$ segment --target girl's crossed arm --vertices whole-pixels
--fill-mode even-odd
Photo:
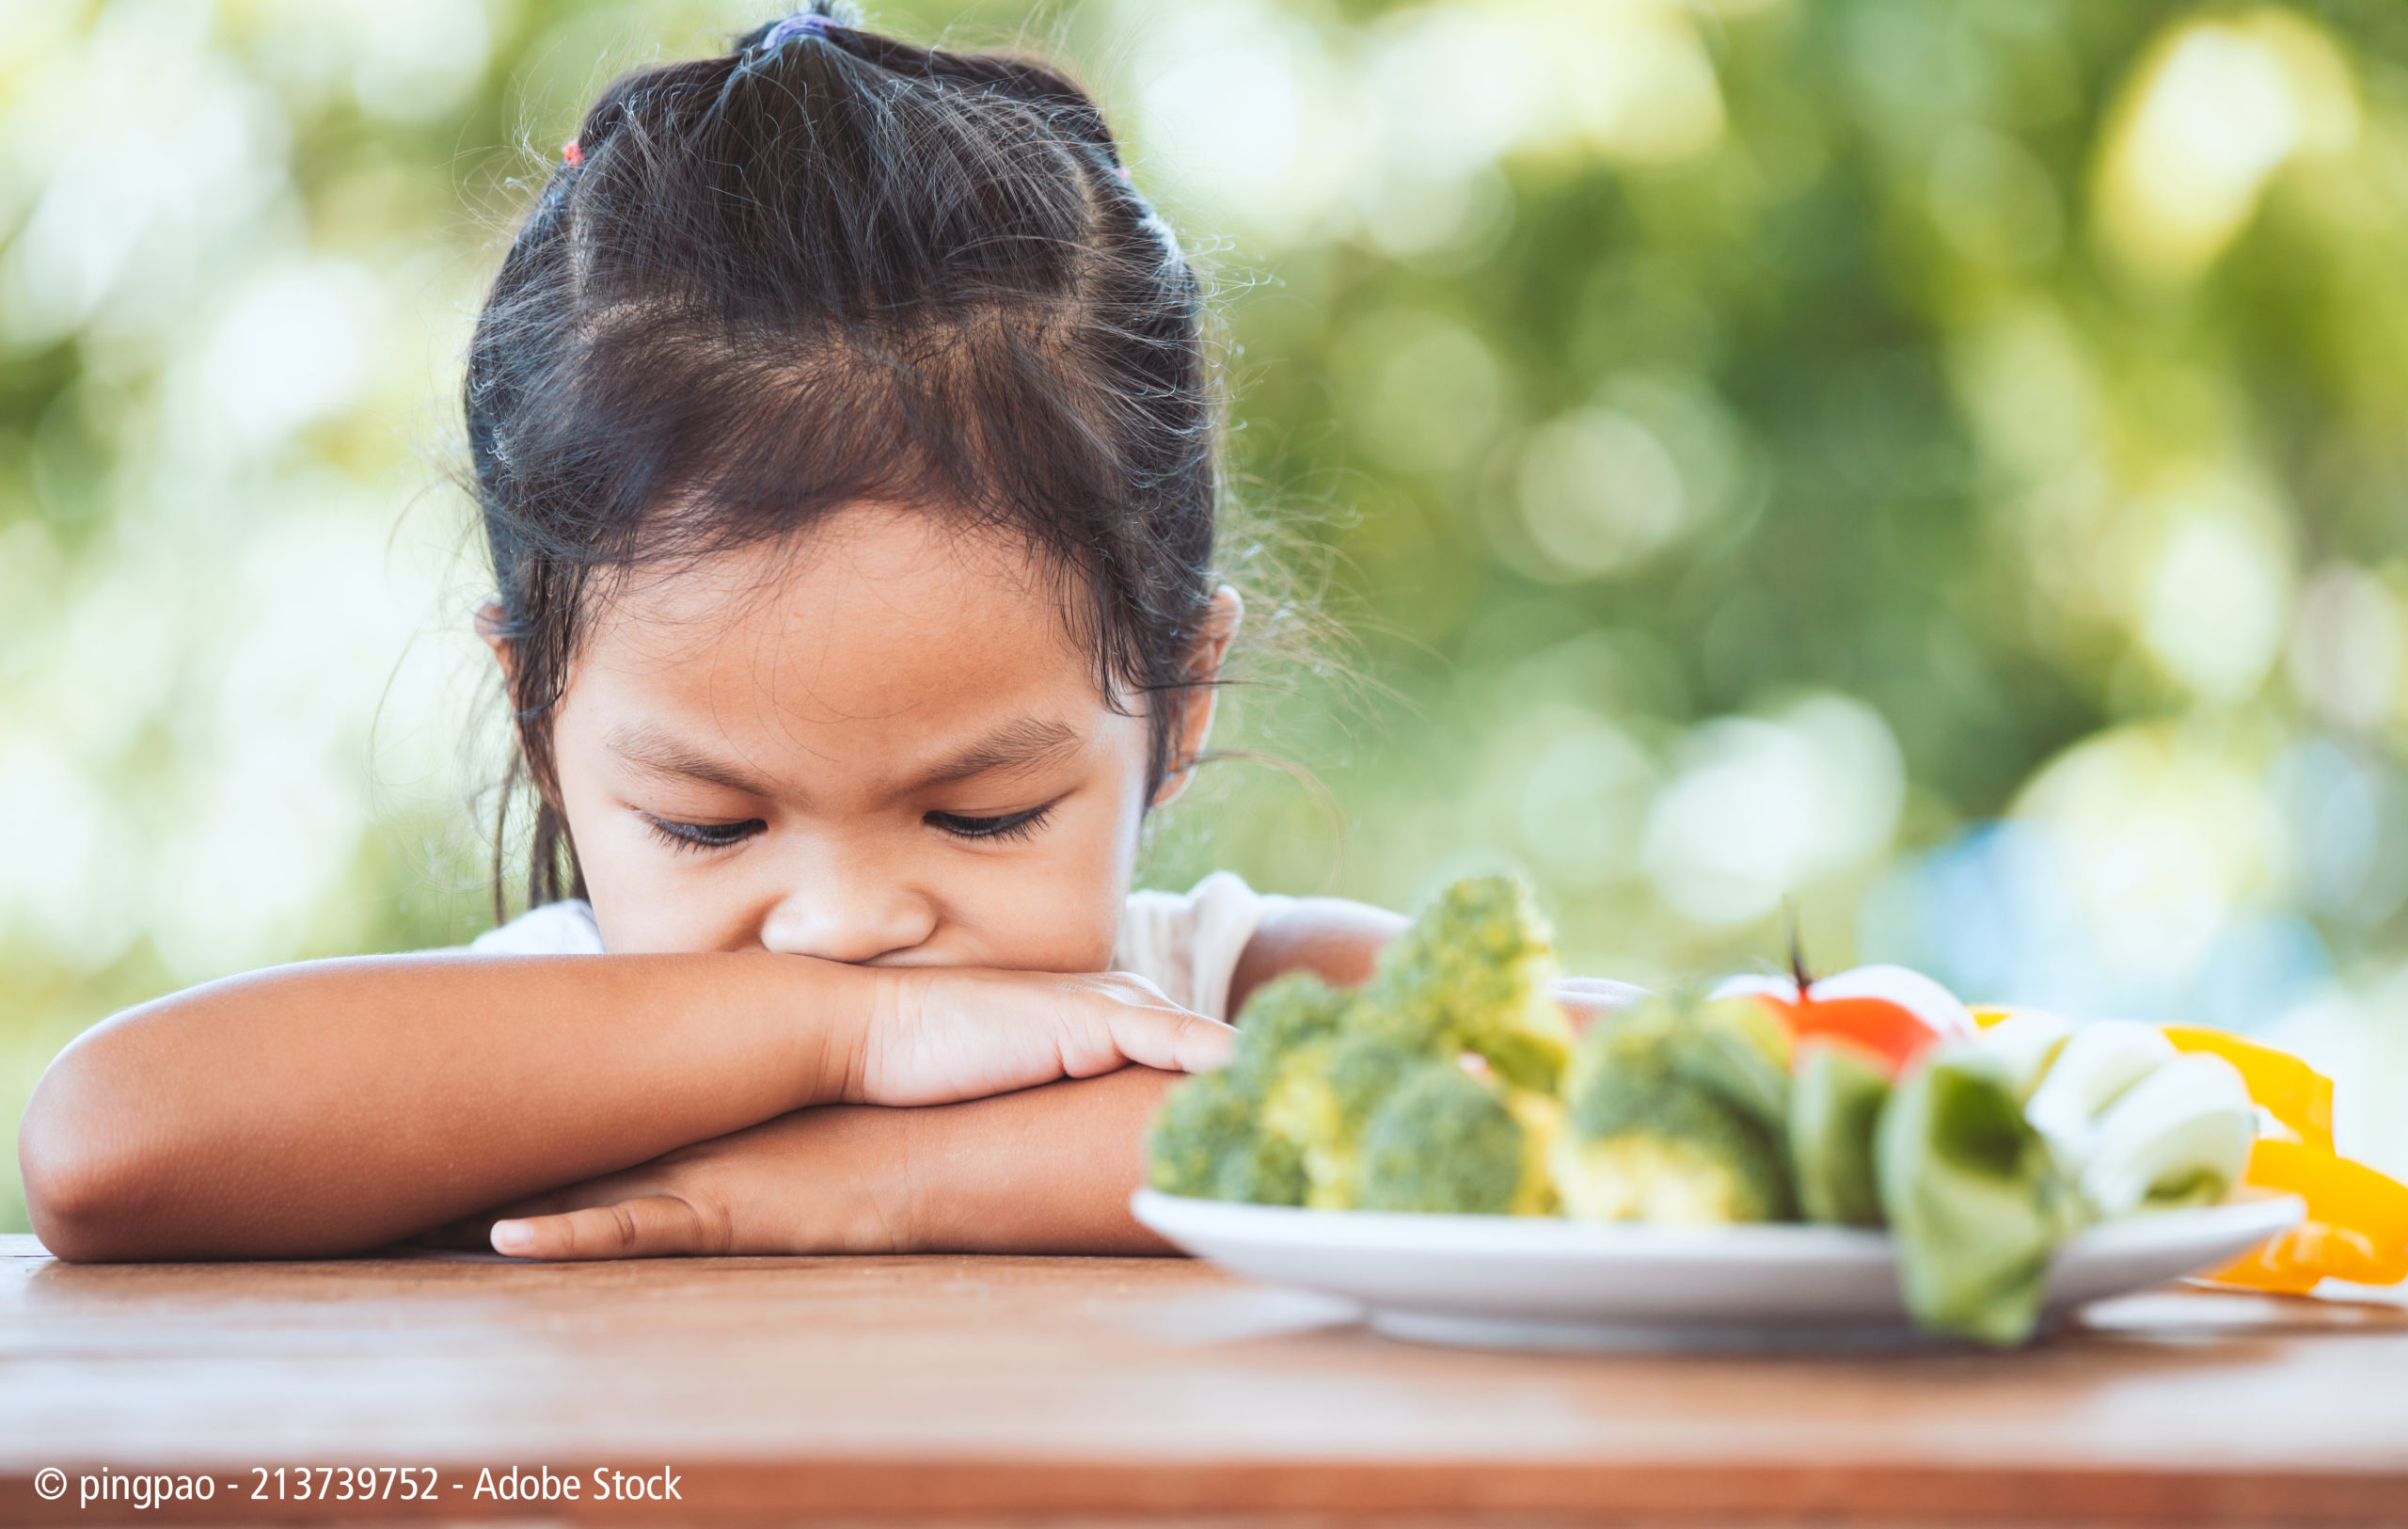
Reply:
[[[26,1107],[19,1155],[34,1225],[51,1250],[73,1259],[304,1256],[363,1250],[528,1193],[620,1169],[800,1109],[830,1105],[937,1106],[1137,1065],[1169,1071],[1215,1065],[1227,1058],[1228,1027],[1176,1008],[1137,979],[949,968],[868,968],[783,954],[715,954],[551,958],[388,957],[310,963],[216,982],[130,1011],[82,1037],[50,1069]]]
[[[1128,1215],[1129,1193],[1142,1178],[1142,1135],[1164,1093],[1179,1080],[1174,1074],[1138,1066],[1100,1077],[1064,1081],[990,1098],[919,1109],[849,1106],[812,1108],[678,1150],[639,1167],[537,1196],[450,1227],[435,1240],[554,1259],[730,1253],[966,1251],[1120,1253],[1162,1252],[1165,1246]],[[1248,944],[1233,977],[1229,1000],[1233,1013],[1255,987],[1286,971],[1307,968],[1341,986],[1360,982],[1405,920],[1389,911],[1331,899],[1307,899],[1271,917]]]

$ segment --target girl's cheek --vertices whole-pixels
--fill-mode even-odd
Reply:
[[[1037,877],[1022,877],[997,900],[993,933],[978,942],[984,948],[983,964],[1018,969],[1072,972],[1099,971],[1108,968],[1126,889],[1125,883],[1094,875],[1088,867],[1045,875],[1045,885],[1031,885]]]
[[[955,877],[941,894],[961,942],[961,963],[1015,969],[1082,972],[1108,969],[1133,868],[1138,817],[1116,792],[1097,792],[1077,810],[1061,813],[1046,836],[1021,854],[953,857]]]
[[[625,953],[688,953],[745,949],[757,943],[757,926],[747,926],[737,884],[726,874],[727,868],[706,866],[708,857],[665,844],[630,813],[627,824],[611,823],[577,838],[589,896],[608,950]]]

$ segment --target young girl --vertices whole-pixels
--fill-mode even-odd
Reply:
[[[1220,1063],[1245,993],[1291,967],[1357,981],[1398,919],[1354,903],[1262,898],[1224,873],[1182,898],[1128,891],[1142,818],[1182,789],[1202,750],[1240,597],[1212,575],[1215,436],[1196,276],[1127,175],[1095,105],[1057,72],[1012,58],[916,48],[813,12],[757,29],[729,55],[630,74],[594,105],[505,259],[472,341],[465,394],[477,491],[499,585],[479,624],[500,663],[538,807],[531,913],[457,952],[307,963],[207,985],[120,1014],[77,1041],[49,1070],[24,1117],[20,1154],[33,1224],[54,1252],[73,1259],[309,1256],[362,1250],[418,1235],[536,1257],[901,1250],[1152,1250],[1126,1213],[1146,1119],[1178,1071]]]

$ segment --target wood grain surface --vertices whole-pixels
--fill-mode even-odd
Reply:
[[[1415,1347],[1369,1333],[1342,1304],[1256,1287],[1188,1261],[948,1257],[680,1260],[558,1266],[439,1256],[225,1266],[67,1266],[16,1237],[0,1240],[0,1521],[66,1522],[511,1517],[776,1521],[1129,1522],[2408,1522],[2408,1314],[2392,1307],[2171,1290],[2094,1307],[2083,1326],[2030,1351],[1731,1356],[1508,1354]],[[433,1467],[433,1500],[319,1501],[291,1495],[303,1466]],[[135,1473],[211,1476],[215,1496],[150,1509],[79,1495]],[[527,1504],[477,1496],[482,1471],[577,1474],[580,1498]],[[676,1501],[593,1502],[595,1470],[676,1485]],[[34,1489],[45,1467],[66,1473],[66,1495],[47,1503]],[[287,1497],[260,1494],[279,1465]]]

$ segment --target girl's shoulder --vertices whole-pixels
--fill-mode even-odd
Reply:
[[[1250,941],[1265,920],[1294,902],[1290,897],[1259,893],[1232,871],[1209,874],[1186,894],[1141,889],[1129,895],[1113,956],[1113,969],[1146,977],[1181,1007],[1226,1021],[1231,978]]]
[[[582,900],[568,900],[537,906],[502,925],[481,935],[464,948],[467,953],[483,955],[559,955],[604,953],[604,947],[591,905]]]

